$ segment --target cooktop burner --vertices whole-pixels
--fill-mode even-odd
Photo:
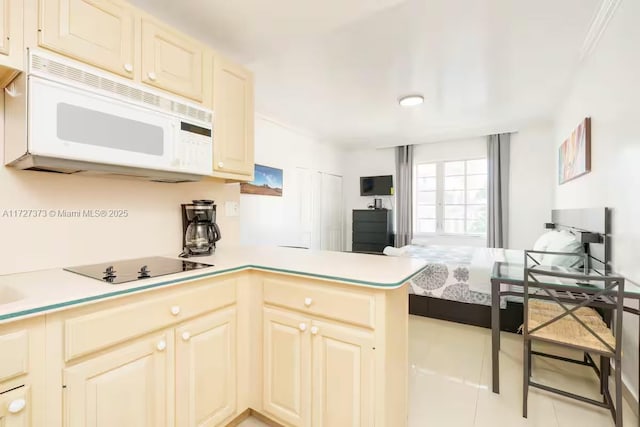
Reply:
[[[149,257],[143,258],[125,260],[89,265],[63,268],[64,270],[99,280],[111,284],[118,284],[187,271],[195,270],[210,267],[214,265],[199,262],[195,262],[181,259],[175,259],[163,257]]]

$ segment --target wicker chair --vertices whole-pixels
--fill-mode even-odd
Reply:
[[[612,320],[611,313],[615,310],[615,331],[622,331],[622,311],[619,306],[623,303],[624,281],[621,277],[605,276],[595,277],[582,275],[576,271],[571,271],[535,266],[525,266],[524,295],[524,322],[523,326],[524,348],[523,387],[523,417],[527,418],[527,402],[529,386],[534,387],[591,404],[609,409],[617,427],[622,427],[622,390],[621,369],[615,369],[615,406],[612,400],[609,388],[610,360],[614,359],[616,367],[620,367],[622,354],[621,343],[621,332],[614,336],[612,330],[593,307],[604,309],[608,321]],[[602,401],[596,400],[531,381],[531,361],[532,355],[548,357],[563,361],[592,367],[599,377]],[[584,360],[579,360],[533,351],[532,341],[542,341],[579,350],[584,353]],[[600,355],[600,369],[596,364],[590,354]],[[578,285],[583,279],[588,279],[588,285]],[[566,286],[571,281],[575,286]],[[525,252],[525,264],[528,256]]]

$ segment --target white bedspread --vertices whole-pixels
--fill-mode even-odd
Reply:
[[[498,249],[477,247],[437,245],[409,245],[401,248],[385,248],[384,254],[391,256],[400,256],[420,258],[428,262],[423,272],[412,280],[409,292],[417,294],[477,304],[490,305],[491,301],[491,288],[490,279],[495,261],[523,263],[524,259],[523,251],[517,250]]]

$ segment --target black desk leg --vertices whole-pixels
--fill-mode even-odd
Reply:
[[[492,345],[492,391],[497,394],[499,394],[499,362],[500,340],[500,282],[496,280],[491,280],[491,305]]]

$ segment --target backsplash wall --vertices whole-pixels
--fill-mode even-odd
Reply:
[[[222,181],[210,180],[194,183],[167,184],[110,177],[75,176],[41,172],[22,171],[3,166],[3,160],[0,167],[0,274],[11,273],[154,255],[180,254],[182,241],[180,204],[189,202],[193,199],[214,199],[217,206],[217,219],[222,235],[219,246],[236,245],[239,241],[239,217],[225,217],[225,201],[239,201],[239,184],[226,184]],[[85,210],[120,210],[127,216],[101,218],[61,217],[59,211]],[[47,218],[15,217],[15,210],[43,210],[47,212]],[[3,120],[0,120],[0,135],[4,135]],[[4,117],[2,98],[0,118]],[[56,218],[50,218],[49,211],[55,212]]]

